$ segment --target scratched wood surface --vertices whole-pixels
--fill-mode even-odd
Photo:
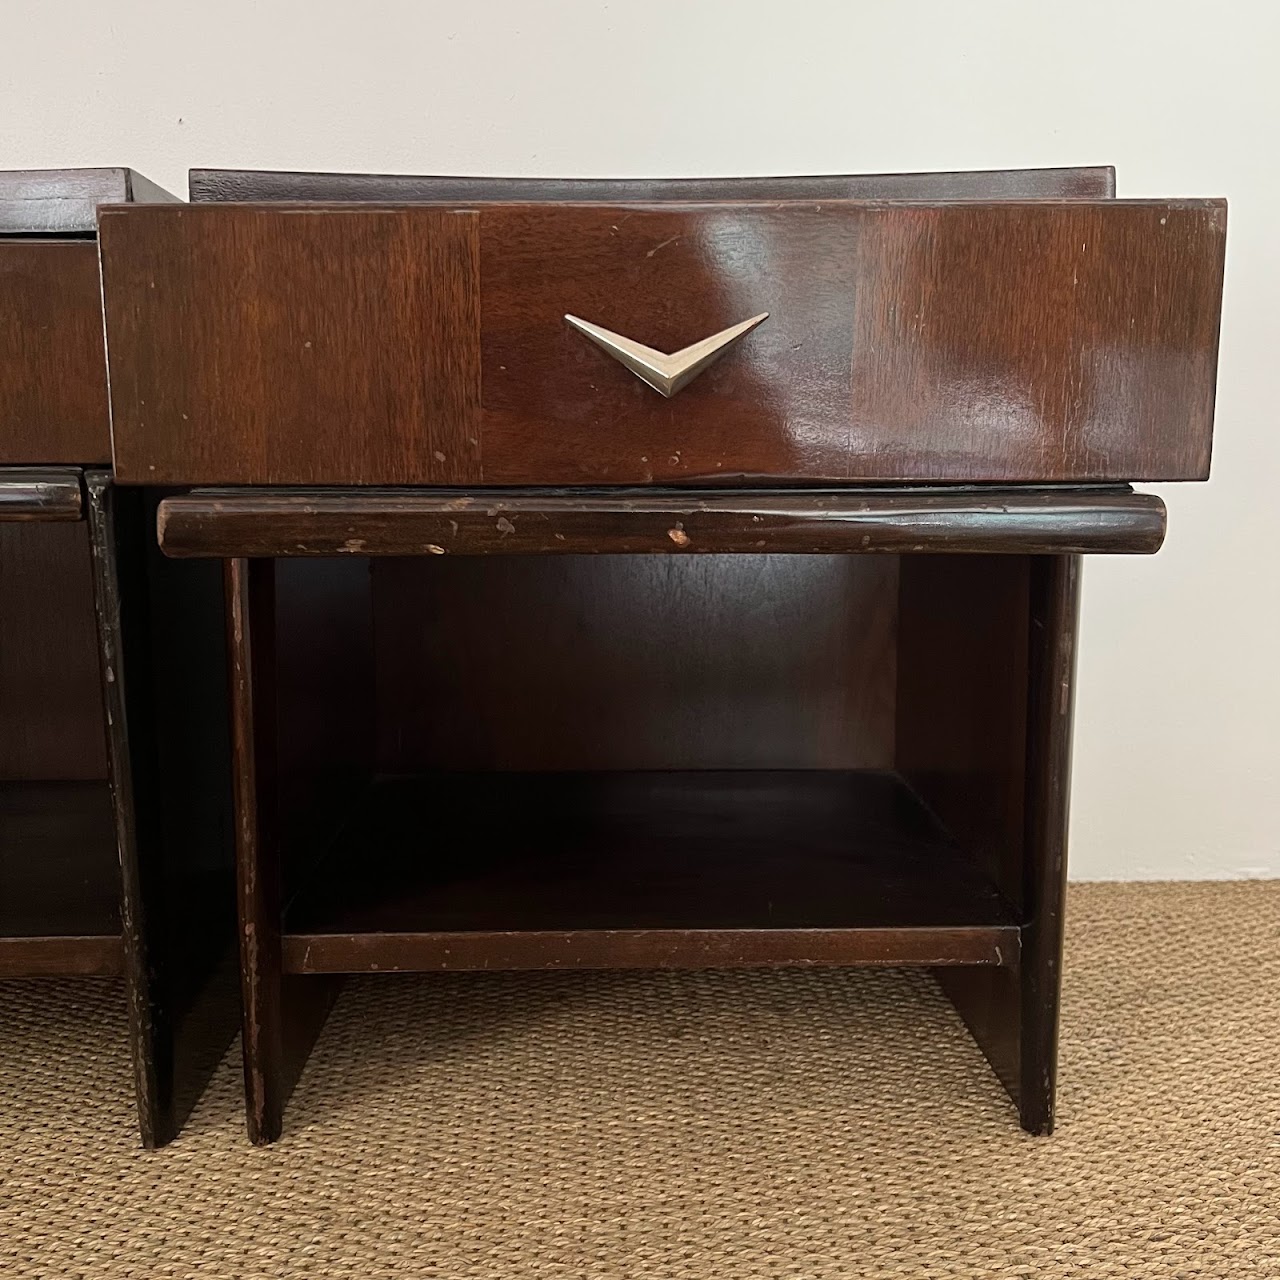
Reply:
[[[1050,482],[1203,478],[1210,453],[1225,218],[1221,201],[1074,201],[904,204],[855,202],[631,206],[493,204],[462,212],[422,206],[255,205],[105,208],[100,219],[118,474],[127,481],[256,484],[588,484],[907,481]],[[764,310],[770,318],[672,400],[665,400],[563,322],[567,311],[669,352]]]
[[[163,500],[157,521],[160,546],[173,557],[461,556],[773,553],[806,554],[925,552],[954,554],[1153,553],[1164,541],[1165,507],[1157,495],[1135,493],[1126,486],[1061,489],[797,490],[472,490],[462,496],[448,490],[394,490],[200,489]]]

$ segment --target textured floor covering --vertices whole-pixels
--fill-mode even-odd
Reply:
[[[1280,1277],[1280,884],[1080,886],[1071,891],[1059,1130],[1051,1140],[1024,1137],[983,1061],[926,976],[905,973],[821,972],[428,976],[363,980],[348,987],[304,1076],[279,1146],[256,1151],[243,1139],[237,1053],[230,1054],[181,1140],[158,1154],[135,1149],[119,989],[91,983],[0,984],[0,1277],[176,1277],[650,1277],[672,1280],[756,1277],[1254,1277]]]

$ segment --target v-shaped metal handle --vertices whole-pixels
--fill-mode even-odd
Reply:
[[[666,397],[671,397],[713,363],[739,339],[766,319],[769,313],[762,313],[671,354],[667,354],[575,316],[566,314],[564,318],[569,325],[583,334],[629,369],[638,377]]]

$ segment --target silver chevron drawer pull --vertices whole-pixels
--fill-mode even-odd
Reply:
[[[739,339],[768,318],[768,313],[762,313],[671,354],[666,354],[578,317],[566,314],[564,318],[570,326],[580,332],[616,359],[643,381],[666,397],[671,397],[713,363]]]

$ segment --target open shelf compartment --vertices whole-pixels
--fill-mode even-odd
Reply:
[[[120,913],[120,884],[110,792],[106,782],[4,783],[0,783],[0,915],[0,974],[49,975],[76,973],[114,977],[122,972],[123,958]]]
[[[0,976],[16,977],[70,974],[112,976],[122,973],[121,874],[109,785],[87,525],[81,518],[81,482],[76,471],[0,471]]]
[[[376,495],[368,507],[309,494],[264,513],[259,496],[205,495],[161,511],[161,535],[170,554],[227,556],[237,800],[250,1135],[268,1142],[343,974],[468,969],[830,965],[930,966],[1021,1109],[1023,1126],[1038,1133],[1050,1125],[1070,710],[1081,528],[1092,529],[1091,499],[1067,498],[1046,525],[1019,512],[945,495],[940,522],[918,509],[899,526],[889,504],[864,494],[811,543],[793,540],[786,552],[746,530],[769,522],[761,510],[719,505],[691,543],[639,527],[627,502],[602,499],[579,538],[548,525],[514,546],[493,540],[427,495]],[[1125,533],[1111,550],[1148,550],[1160,533],[1160,512],[1140,503],[1127,514],[1154,526]],[[535,506],[484,514],[508,538]],[[458,543],[422,543],[440,519]],[[573,548],[541,555],[543,533]]]
[[[892,772],[868,771],[732,771],[452,774],[382,780],[372,786],[325,860],[285,913],[284,965],[296,973],[507,967],[640,967],[775,964],[1014,964],[1019,932],[1010,905],[960,851],[906,783]]]
[[[285,973],[312,974],[483,968],[696,966],[782,964],[1017,967],[1021,949],[1020,848],[1025,731],[1029,555],[406,557],[255,561],[262,585],[255,678],[272,692],[266,721],[268,837],[279,849],[280,955]]]

